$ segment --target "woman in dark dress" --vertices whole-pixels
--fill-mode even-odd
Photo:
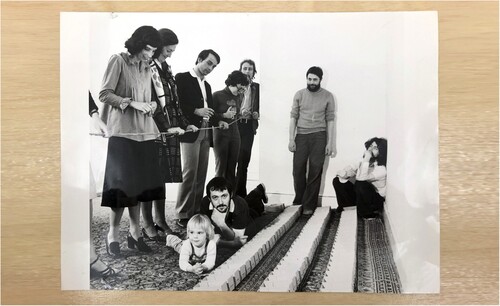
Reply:
[[[99,96],[100,101],[104,103],[101,117],[107,125],[110,137],[108,143],[108,148],[101,206],[111,207],[110,220],[110,228],[106,238],[106,245],[108,253],[115,256],[120,255],[119,231],[120,222],[125,206],[129,209],[130,225],[129,233],[127,240],[129,248],[135,248],[144,252],[152,252],[151,248],[144,242],[139,225],[140,211],[138,203],[161,199],[165,197],[161,175],[158,166],[157,146],[155,140],[160,135],[152,116],[157,107],[156,101],[152,101],[151,70],[149,62],[157,48],[161,45],[160,36],[157,30],[150,26],[142,26],[137,29],[125,43],[128,52],[113,55],[109,61],[103,80],[102,87]]]
[[[181,135],[186,131],[196,131],[197,127],[188,123],[179,106],[175,81],[170,67],[166,61],[174,52],[179,41],[175,33],[169,29],[163,28],[158,31],[161,38],[161,45],[156,51],[150,64],[153,74],[152,76],[154,91],[157,97],[158,107],[154,115],[154,119],[160,132],[166,132],[173,135],[163,135],[159,141],[159,145],[160,163],[159,167],[163,178],[163,183],[177,183],[182,182],[182,172],[181,163],[180,142],[177,136]],[[165,235],[173,233],[166,222],[165,209],[165,199],[159,199],[152,202],[146,202],[142,203],[142,213],[144,226],[143,231],[144,236],[156,241],[163,243],[165,242],[165,236],[159,236],[158,231],[162,231]],[[153,221],[152,204],[155,208],[155,215]],[[163,188],[165,191],[165,184]]]

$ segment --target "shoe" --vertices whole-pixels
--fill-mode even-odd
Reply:
[[[267,204],[268,202],[268,197],[266,193],[266,189],[264,184],[262,183],[261,183],[257,186],[258,190],[259,188],[262,194],[262,198],[263,202]]]
[[[165,235],[165,236],[173,233],[173,230],[169,227],[164,228],[155,223],[154,226],[157,231],[160,231],[164,233]]]
[[[165,242],[165,236],[161,236],[157,234],[156,236],[149,236],[144,228],[142,228],[142,233],[144,238],[151,241],[155,241],[161,244],[164,244]]]
[[[187,219],[177,219],[176,222],[176,224],[182,228],[186,228],[187,224],[189,220]]]
[[[128,244],[128,248],[133,249],[137,248],[139,251],[148,253],[152,252],[152,249],[144,242],[144,238],[143,237],[139,237],[138,240],[135,240],[130,234],[127,238]]]
[[[106,268],[104,270],[100,271],[93,267],[93,265],[99,261],[100,259],[98,255],[97,257],[90,265],[90,273],[91,277],[100,277],[104,280],[109,277],[115,276],[117,273],[114,269],[107,265],[106,264]]]
[[[108,243],[108,239],[106,235],[105,241],[106,245],[106,252],[111,256],[117,257],[121,256],[120,246],[118,242],[114,242]]]

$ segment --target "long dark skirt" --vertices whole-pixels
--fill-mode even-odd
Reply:
[[[165,191],[163,182],[159,167],[158,147],[154,140],[141,142],[131,140],[126,138],[118,137],[111,137],[108,142],[108,151],[105,172],[102,201],[101,206],[120,208],[134,206],[141,202],[156,200],[165,199]]]

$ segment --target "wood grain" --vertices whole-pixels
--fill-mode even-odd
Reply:
[[[2,304],[498,304],[498,92],[499,59],[498,2],[312,2],[205,2],[2,2],[2,133],[2,205],[1,209],[2,249]],[[441,235],[441,293],[434,295],[316,294],[307,293],[269,294],[234,292],[227,293],[76,291],[60,291],[60,172],[59,63],[59,13],[63,11],[229,11],[268,12],[413,11],[432,10],[439,12],[439,104]]]

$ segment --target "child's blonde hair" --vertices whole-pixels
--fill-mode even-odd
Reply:
[[[190,218],[190,219],[187,224],[187,234],[189,238],[189,230],[194,228],[195,227],[199,227],[203,229],[206,233],[209,240],[213,239],[215,234],[214,230],[214,226],[212,224],[210,220],[206,215],[201,214],[197,214]]]

